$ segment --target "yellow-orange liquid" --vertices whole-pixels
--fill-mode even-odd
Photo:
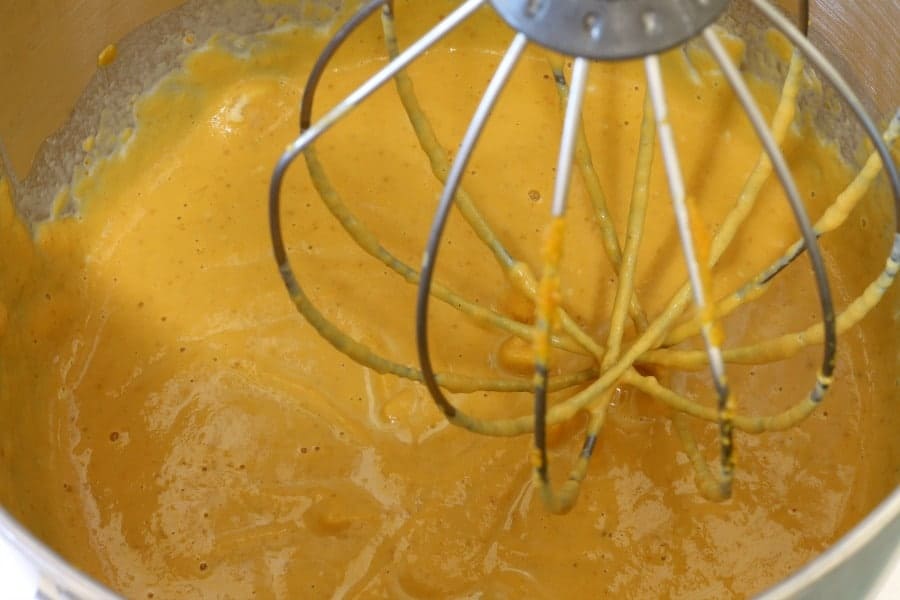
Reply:
[[[737,438],[738,470],[733,499],[717,505],[701,498],[666,409],[627,388],[613,406],[577,507],[565,517],[549,516],[534,493],[528,458],[530,438],[486,439],[448,426],[421,385],[361,368],[318,337],[291,305],[271,258],[265,204],[270,171],[282,149],[296,135],[299,91],[322,37],[299,27],[255,38],[249,52],[236,56],[219,44],[197,53],[136,106],[138,124],[121,153],[96,163],[71,188],[81,216],[42,224],[33,237],[14,216],[7,182],[0,180],[0,347],[1,499],[11,512],[69,560],[130,597],[462,597],[659,596],[707,598],[756,593],[812,558],[870,509],[897,482],[896,343],[895,295],[841,341],[836,384],[822,408],[795,430]],[[559,103],[545,56],[535,49],[520,66],[481,143],[464,184],[510,251],[538,269],[541,232],[547,222],[560,124]],[[309,295],[342,329],[396,360],[415,365],[412,288],[355,247],[320,203],[299,160],[284,186],[284,222],[290,253]],[[316,146],[334,184],[387,248],[417,266],[439,189],[390,85]],[[709,223],[720,223],[761,151],[737,103],[701,56],[675,52],[664,59],[672,119],[688,185]],[[459,31],[409,70],[443,145],[454,149],[510,33],[488,16]],[[589,142],[621,236],[627,214],[644,90],[642,64],[594,65],[585,116]],[[617,281],[600,249],[596,224],[581,181],[574,177],[562,275],[565,305],[601,341]],[[534,309],[509,283],[462,220],[453,215],[437,277],[471,299],[527,321]],[[726,320],[730,345],[801,329],[821,318],[808,264],[802,257],[763,299]],[[650,314],[657,314],[684,277],[659,155],[652,171],[650,211],[638,269],[637,293]],[[509,376],[518,364],[506,336],[472,324],[444,305],[433,303],[433,352],[442,371]],[[716,292],[724,294],[776,257],[798,235],[777,184],[770,181],[749,223],[716,271]],[[874,195],[851,217],[850,232],[823,240],[838,304],[844,307],[883,265],[882,209]],[[742,412],[769,415],[801,399],[812,385],[821,350],[815,346],[776,366],[731,368]],[[793,131],[786,147],[801,190],[816,215],[853,177],[831,149]],[[382,42],[374,22],[342,51],[321,85],[316,106],[329,107],[383,63]],[[453,399],[480,417],[528,413],[530,396],[478,393]],[[579,450],[585,418],[552,430],[551,470],[558,480]],[[408,42],[448,8],[442,2],[417,10],[401,5],[401,36]],[[705,374],[671,374],[671,385],[709,405],[714,401]],[[692,425],[710,461],[716,449],[713,425]],[[778,91],[757,83],[755,92],[771,111]],[[585,366],[582,359],[553,355],[557,369]]]

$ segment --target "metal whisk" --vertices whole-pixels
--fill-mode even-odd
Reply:
[[[847,82],[792,23],[766,0],[748,0],[795,48],[773,123],[767,123],[713,26],[730,2],[721,0],[467,0],[407,49],[399,50],[391,0],[370,0],[332,37],[311,71],[302,99],[299,137],[287,148],[275,168],[270,185],[270,227],[275,258],[286,287],[301,314],[336,348],[367,368],[422,382],[450,423],[484,435],[511,436],[533,433],[533,477],[549,510],[564,513],[574,505],[616,385],[629,385],[675,409],[675,426],[694,467],[700,492],[713,501],[730,497],[734,470],[733,429],[754,433],[788,429],[808,417],[822,401],[833,379],[837,334],[858,323],[880,300],[900,270],[900,225],[883,272],[842,313],[836,314],[817,237],[840,226],[883,167],[889,179],[900,223],[900,179],[888,148],[900,132],[900,115],[882,136]],[[648,89],[624,248],[610,227],[603,231],[604,250],[619,276],[608,336],[603,345],[583,330],[559,303],[559,268],[572,169],[576,167],[587,181],[596,180],[580,118],[591,62],[643,58]],[[534,43],[573,59],[569,80],[560,58],[551,65],[565,113],[556,170],[551,219],[546,232],[540,280],[501,243],[460,184],[473,150],[511,73],[528,45]],[[281,187],[287,168],[302,154],[319,195],[356,244],[408,281],[418,285],[416,328],[419,368],[396,363],[353,339],[336,327],[313,305],[296,278],[283,242],[280,218]],[[326,177],[312,143],[386,82],[395,81],[398,94],[437,176],[444,184],[419,272],[390,253],[349,211]],[[765,152],[716,236],[694,235],[705,228],[683,181],[660,69],[658,54],[700,36],[748,116]],[[487,3],[517,32],[480,100],[452,164],[427,123],[404,68]],[[831,84],[862,126],[875,149],[864,168],[815,224],[810,221],[780,147],[793,116],[804,58]],[[428,308],[432,295],[469,316],[532,343],[534,348],[534,378],[478,378],[435,373],[429,350]],[[474,304],[432,279],[449,210],[455,205],[496,259],[511,282],[536,302],[534,322],[524,323]],[[802,236],[776,261],[729,296],[717,300],[710,295],[711,270],[727,248],[773,168],[785,192]],[[672,206],[689,278],[660,314],[649,319],[633,289],[636,257],[647,207],[647,179],[656,139],[662,152]],[[821,323],[801,333],[725,350],[720,319],[764,292],[773,278],[804,252],[810,260],[821,305]],[[766,417],[741,416],[726,374],[726,363],[762,363],[785,359],[810,344],[823,344],[821,364],[809,395],[784,412]],[[380,9],[390,62],[315,123],[310,123],[314,94],[327,64],[342,43],[368,17]],[[546,427],[568,420],[583,409],[591,412],[581,453],[562,488],[555,492],[549,481]],[[477,419],[454,406],[443,391],[533,391],[534,415],[496,420]],[[717,397],[716,409],[696,403],[635,368],[637,364],[692,370],[708,363]],[[708,468],[684,419],[686,415],[718,423],[720,456],[718,474]],[[596,366],[585,371],[550,378],[547,368],[551,346],[591,355]],[[582,390],[548,409],[547,392],[581,385]],[[672,346],[699,334],[705,347],[703,351],[677,350]],[[623,328],[630,317],[638,336],[623,348]],[[692,300],[697,316],[677,325]],[[594,199],[598,211],[606,210],[600,195]]]

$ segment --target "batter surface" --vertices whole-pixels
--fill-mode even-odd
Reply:
[[[5,424],[0,457],[0,498],[13,514],[70,561],[130,597],[597,597],[720,597],[755,593],[808,561],[857,521],[898,482],[895,293],[859,327],[841,337],[836,385],[821,410],[790,432],[737,436],[738,470],[733,500],[718,504],[703,500],[665,408],[627,388],[613,405],[579,502],[564,518],[547,515],[531,484],[528,438],[489,439],[448,427],[421,385],[361,368],[322,340],[295,311],[272,264],[265,202],[270,171],[282,149],[296,134],[300,88],[324,35],[289,25],[268,35],[238,40],[225,36],[195,54],[135,105],[137,126],[115,155],[94,160],[68,190],[79,217],[55,219],[30,232],[14,215],[8,181],[0,179],[0,419]],[[538,269],[541,229],[547,223],[560,121],[559,102],[545,55],[535,49],[521,65],[480,145],[464,184],[509,249]],[[348,204],[390,250],[416,266],[440,189],[390,85],[316,146],[323,165]],[[284,194],[285,233],[298,274],[317,305],[344,330],[396,360],[414,364],[413,289],[353,245],[316,196],[301,161],[290,172]],[[744,115],[704,55],[675,52],[663,60],[673,120],[688,185],[713,228],[733,203],[761,151]],[[510,34],[487,14],[409,69],[421,101],[445,147],[454,149]],[[645,90],[640,62],[595,66],[584,115],[594,157],[620,235],[624,228]],[[562,278],[566,305],[601,340],[615,285],[583,185],[575,176]],[[459,373],[529,376],[529,360],[518,361],[515,343],[434,302],[432,340],[438,368]],[[534,307],[511,286],[463,221],[454,215],[436,277],[480,304],[528,321]],[[839,308],[856,296],[882,267],[889,219],[874,194],[850,218],[849,230],[823,242]],[[821,318],[807,261],[801,258],[763,299],[727,319],[729,345],[802,329]],[[650,216],[639,263],[637,290],[649,314],[658,312],[684,278],[659,155],[651,179]],[[717,273],[722,294],[775,258],[798,235],[777,185],[773,180]],[[802,399],[812,384],[821,349],[817,346],[775,366],[732,368],[742,413],[771,414]],[[802,193],[816,215],[853,179],[834,151],[796,127],[785,145]],[[377,22],[342,49],[320,88],[317,107],[329,107],[383,63],[384,52]],[[529,394],[454,395],[454,400],[480,416],[510,416],[530,412]],[[553,473],[561,478],[579,449],[585,418],[551,430]],[[449,8],[445,2],[419,2],[417,11],[400,2],[401,43],[411,40]],[[672,375],[672,387],[712,406],[714,396],[704,373]],[[709,460],[715,456],[714,426],[692,423]],[[779,90],[754,82],[756,93],[771,113]],[[583,359],[561,354],[554,363],[559,370],[584,367]]]

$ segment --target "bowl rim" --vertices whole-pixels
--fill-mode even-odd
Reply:
[[[778,600],[797,597],[825,585],[839,570],[852,568],[853,559],[875,542],[879,535],[894,525],[900,525],[900,484],[887,497],[850,530],[825,550],[792,574],[761,593],[757,598],[761,600]],[[890,566],[890,561],[895,560],[900,549],[900,539],[895,540],[894,556],[884,556],[887,565],[877,565],[876,578],[868,583],[874,588],[880,583],[887,570],[881,567]]]

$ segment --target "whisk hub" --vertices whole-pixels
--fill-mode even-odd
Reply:
[[[512,28],[523,33],[532,41],[563,54],[601,60],[616,60],[640,57],[660,52],[684,43],[717,19],[728,5],[729,0],[490,0],[493,7]]]

